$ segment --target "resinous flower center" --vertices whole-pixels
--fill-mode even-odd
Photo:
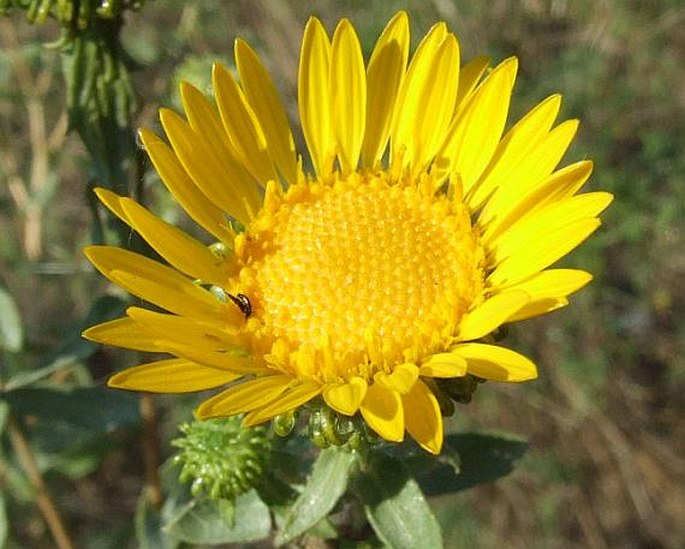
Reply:
[[[251,299],[260,334],[286,341],[291,349],[306,345],[314,349],[329,348],[338,356],[366,354],[373,363],[381,359],[388,366],[434,351],[447,343],[454,327],[480,293],[482,282],[480,266],[482,255],[466,208],[460,201],[435,193],[429,176],[424,175],[422,183],[395,181],[385,173],[372,175],[355,174],[329,182],[293,186],[284,194],[269,189],[265,208],[235,248],[243,265],[239,276],[242,289]]]

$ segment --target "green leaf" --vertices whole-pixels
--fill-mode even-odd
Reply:
[[[395,549],[414,549],[418,547],[443,548],[442,536],[440,527],[421,491],[417,482],[413,479],[404,463],[394,456],[374,455],[369,461],[368,465],[357,478],[356,487],[369,521],[379,538],[389,547]]]
[[[162,520],[160,511],[152,507],[144,489],[139,498],[135,516],[135,531],[139,549],[174,549],[179,545],[178,541],[170,537],[163,531],[161,523]]]
[[[88,327],[122,316],[127,306],[126,302],[114,296],[103,296],[95,301],[85,318],[80,322],[69,329],[68,334],[60,345],[47,357],[43,363],[33,370],[13,377],[5,386],[4,391],[8,392],[34,383],[48,376],[61,369],[72,365],[89,357],[99,348],[98,344],[86,340],[81,337],[82,331]]]
[[[285,544],[305,532],[326,517],[346,490],[350,473],[356,461],[356,455],[332,448],[321,452],[313,467],[312,473],[303,490],[288,512],[285,520],[276,537],[276,545]]]
[[[26,387],[7,393],[4,397],[16,415],[34,417],[33,423],[49,425],[51,429],[58,430],[65,424],[83,431],[94,433],[108,432],[117,429],[137,425],[139,421],[138,396],[132,394],[114,391],[101,387],[62,389],[47,387]]]
[[[0,347],[12,352],[17,352],[22,349],[23,341],[23,332],[19,312],[15,302],[11,295],[4,289],[0,287]]]
[[[525,440],[510,434],[502,433],[465,433],[446,436],[445,448],[457,452],[462,463],[456,471],[452,464],[443,463],[429,456],[417,456],[408,462],[426,495],[431,496],[464,490],[485,482],[490,482],[507,475],[512,471],[517,460],[521,458],[529,446]]]
[[[174,538],[184,542],[197,544],[246,543],[263,539],[269,535],[271,528],[271,520],[269,509],[261,500],[254,490],[253,490],[236,498],[234,502],[226,500],[215,500],[205,499],[193,500],[184,507],[168,522],[163,527],[164,532]]]

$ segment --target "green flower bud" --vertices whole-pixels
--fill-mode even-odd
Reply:
[[[179,426],[184,436],[172,441],[172,445],[181,449],[180,453],[174,458],[174,462],[181,466],[180,481],[191,483],[191,493],[195,496],[204,494],[213,499],[233,499],[237,496],[248,491],[259,481],[269,460],[272,444],[267,428],[263,426],[248,428],[241,427],[241,417],[231,417],[186,423]]]

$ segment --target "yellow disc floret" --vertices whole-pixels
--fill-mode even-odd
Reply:
[[[425,174],[417,185],[416,180],[396,181],[386,173],[374,174],[356,174],[326,182],[298,184],[283,193],[270,186],[262,213],[235,242],[239,271],[233,285],[250,297],[254,313],[247,326],[256,350],[268,354],[277,368],[323,381],[358,375],[370,379],[377,370],[391,371],[395,365],[446,349],[462,316],[470,309],[482,288],[482,254],[467,211],[460,198],[434,192],[433,179]]]

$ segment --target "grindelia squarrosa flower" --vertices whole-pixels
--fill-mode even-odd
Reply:
[[[169,192],[209,237],[201,241],[162,220],[134,201],[99,188],[100,201],[148,242],[164,263],[114,246],[87,247],[87,258],[111,281],[155,308],[130,307],[124,317],[92,327],[84,335],[93,341],[172,356],[121,371],[108,381],[111,387],[170,394],[224,387],[197,408],[199,418],[244,414],[245,425],[259,424],[318,399],[342,416],[360,415],[367,426],[388,441],[401,441],[407,432],[424,449],[438,454],[443,442],[443,421],[438,399],[441,380],[471,376],[487,380],[515,382],[536,378],[536,366],[527,358],[494,342],[491,334],[504,324],[544,314],[567,305],[569,295],[588,283],[592,275],[580,270],[550,267],[586,239],[600,224],[598,216],[613,198],[605,192],[578,193],[592,172],[589,159],[556,169],[578,129],[576,119],[555,124],[561,101],[559,94],[546,98],[504,132],[518,63],[512,57],[491,68],[489,59],[480,56],[462,65],[458,40],[442,22],[432,27],[410,58],[408,16],[401,11],[388,23],[365,64],[356,32],[348,20],[341,20],[331,38],[316,17],[308,20],[302,41],[298,83],[299,115],[309,158],[298,156],[287,116],[273,82],[255,52],[242,39],[235,42],[236,77],[219,63],[213,67],[214,102],[188,83],[180,85],[186,118],[164,108],[159,113],[168,144],[146,128],[139,132],[143,145]]]

